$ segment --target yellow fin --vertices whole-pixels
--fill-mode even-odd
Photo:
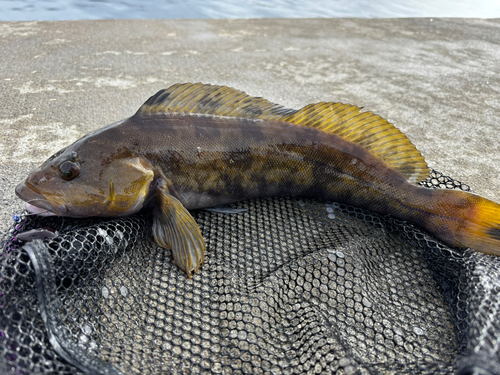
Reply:
[[[429,169],[422,155],[405,135],[385,119],[370,112],[360,112],[361,108],[353,105],[338,103],[324,103],[310,104],[288,116],[284,116],[281,120],[298,125],[313,127],[340,136],[344,139],[363,147],[384,160],[388,165],[397,170],[410,182],[417,182],[428,177]]]
[[[281,116],[293,113],[296,111],[279,105],[272,103],[265,99],[261,98],[252,97],[241,91],[229,87],[198,83],[185,83],[183,84],[176,84],[166,89],[160,91],[155,95],[148,99],[140,108],[136,114],[141,114],[165,112],[190,113],[249,118],[259,118],[263,115],[268,116]]]
[[[308,105],[299,110],[289,109],[260,98],[252,97],[241,91],[224,86],[220,86],[198,83],[173,84],[169,89],[162,90],[152,97],[138,110],[137,115],[164,112],[190,113],[283,121],[298,125],[312,127],[334,134],[363,147],[384,160],[388,165],[397,170],[411,182],[415,182],[428,178],[429,170],[423,157],[407,137],[390,123],[381,117],[370,112],[360,112],[361,108],[353,105],[338,103],[320,103]]]
[[[197,223],[181,202],[167,192],[168,190],[167,183],[163,180],[158,180],[156,190],[156,196],[158,205],[153,212],[153,234],[156,242],[160,247],[171,249],[175,263],[190,279],[192,276],[192,272],[198,272],[201,266],[204,262],[205,243]]]

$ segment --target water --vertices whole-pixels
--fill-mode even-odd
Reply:
[[[322,1],[310,0],[160,0],[0,0],[0,21],[42,20],[120,19],[197,18],[247,18],[288,17],[292,18],[343,17],[382,18],[399,17],[440,17],[493,18],[500,17],[500,0],[326,0]]]

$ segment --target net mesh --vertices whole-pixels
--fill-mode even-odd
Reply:
[[[170,252],[159,248],[151,238],[151,217],[146,213],[114,220],[22,217],[3,238],[0,283],[0,372],[7,374],[55,373],[141,374],[220,373],[228,374],[385,373],[500,374],[500,323],[497,318],[500,308],[500,259],[469,250],[460,251],[445,246],[409,224],[339,203],[300,199],[273,198],[241,202],[234,207],[249,209],[244,213],[232,215],[199,211],[193,213],[207,244],[206,262],[199,273],[189,279],[174,265]],[[56,238],[23,243],[15,238],[17,233],[40,227],[52,228],[60,233]],[[422,185],[432,188],[470,189],[466,185],[434,171]]]

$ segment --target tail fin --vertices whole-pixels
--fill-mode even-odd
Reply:
[[[476,200],[474,212],[467,221],[470,223],[467,228],[463,230],[463,234],[465,241],[464,245],[476,250],[488,254],[500,256],[500,205],[483,197],[475,196]]]
[[[469,247],[477,251],[498,256],[500,256],[500,204],[477,195],[465,192],[453,190],[434,190],[432,200],[434,204],[430,205],[434,214],[431,214],[424,226],[437,237],[450,244],[459,247]]]

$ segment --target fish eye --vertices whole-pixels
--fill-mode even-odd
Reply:
[[[73,179],[79,175],[80,171],[80,166],[76,163],[69,161],[64,161],[59,167],[59,171],[61,176],[64,180],[69,181]]]

